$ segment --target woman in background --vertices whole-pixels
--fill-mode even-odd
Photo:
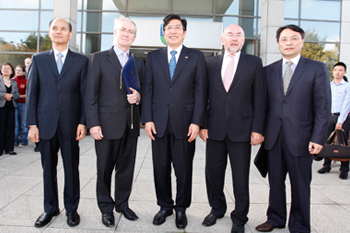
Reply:
[[[15,101],[17,99],[19,99],[19,95],[16,81],[10,79],[14,76],[14,69],[10,63],[4,63],[1,68],[0,75],[0,136],[0,155],[2,155],[4,150],[7,154],[14,155],[18,154],[12,150],[14,150],[14,142],[15,120],[15,108],[17,105]]]
[[[20,97],[17,101],[16,99],[17,106],[15,109],[15,136],[14,145],[17,146],[27,146],[28,144],[27,135],[28,137],[28,129],[26,126],[26,94],[27,80],[25,76],[25,67],[21,65],[17,65],[15,69],[16,77],[13,79],[16,81]]]

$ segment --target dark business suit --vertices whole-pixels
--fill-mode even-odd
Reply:
[[[282,59],[266,67],[266,81],[268,101],[267,124],[265,134],[265,147],[268,151],[269,155],[269,162],[268,167],[270,188],[269,207],[267,211],[268,223],[274,226],[284,226],[286,222],[286,205],[285,180],[287,172],[289,173],[292,193],[291,195],[292,201],[288,226],[291,232],[310,232],[310,195],[311,167],[313,156],[309,153],[308,148],[309,142],[313,142],[323,146],[325,140],[329,121],[330,105],[330,88],[327,67],[322,63],[301,57],[292,77],[288,90],[285,97],[283,93],[282,74]]]
[[[85,118],[83,100],[85,92],[86,73],[88,61],[87,57],[69,50],[66,57],[60,75],[58,72],[53,50],[51,50],[33,56],[32,62],[30,68],[27,88],[26,117],[27,126],[31,126],[35,125],[39,128],[40,148],[44,177],[44,209],[46,213],[53,213],[58,210],[57,171],[58,150],[61,149],[65,174],[64,202],[67,213],[77,210],[79,199],[80,190],[79,185],[79,173],[78,169],[79,161],[79,150],[78,141],[75,140],[78,125],[81,124],[85,125]]]
[[[232,222],[244,225],[248,220],[247,216],[249,208],[249,178],[250,156],[251,150],[250,139],[251,131],[264,135],[265,111],[265,103],[266,99],[264,74],[261,59],[255,56],[245,54],[241,52],[235,75],[228,92],[226,92],[221,75],[222,66],[224,55],[217,56],[207,59],[209,102],[207,114],[206,124],[202,129],[208,129],[208,136],[206,154],[206,180],[208,197],[210,205],[212,209],[211,213],[217,216],[222,216],[226,213],[227,207],[224,192],[224,180],[227,161],[227,153],[229,154],[235,198],[235,208],[231,215]]]
[[[155,139],[152,143],[154,176],[158,205],[165,210],[169,210],[174,208],[174,203],[171,192],[171,163],[172,161],[177,179],[176,211],[183,211],[190,206],[191,200],[192,174],[192,164],[195,148],[195,140],[189,143],[187,134],[191,123],[201,126],[203,123],[204,114],[206,106],[206,66],[204,56],[200,51],[187,48],[183,45],[172,80],[171,81],[168,63],[167,47],[149,53],[147,57],[146,67],[142,95],[142,123],[154,122],[157,133]]]
[[[121,77],[121,71],[122,67],[116,54],[112,48],[106,51],[96,53],[91,56],[89,63],[86,98],[87,127],[101,126],[103,140],[95,140],[98,173],[97,182],[97,195],[98,205],[102,214],[112,213],[114,206],[118,212],[129,207],[128,202],[131,191],[133,176],[136,153],[137,141],[140,129],[140,117],[139,106],[135,104],[131,107],[126,98],[127,93],[124,82]],[[144,65],[142,60],[135,57],[137,72],[141,80]],[[115,196],[114,201],[111,195],[111,176],[114,168],[116,172],[115,179]],[[133,115],[133,128],[131,126],[131,116]],[[131,113],[133,107],[133,114]]]

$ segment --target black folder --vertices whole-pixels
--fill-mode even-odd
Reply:
[[[264,147],[264,143],[263,143],[260,148],[254,160],[254,163],[257,168],[262,176],[263,177],[265,178],[268,172],[268,152]]]
[[[135,59],[133,55],[131,55],[129,59],[126,63],[122,69],[123,78],[125,83],[126,89],[128,94],[131,94],[130,87],[138,91],[140,90],[140,84],[138,75],[136,67]]]

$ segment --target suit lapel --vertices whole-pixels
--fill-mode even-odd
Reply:
[[[75,58],[75,53],[71,52],[69,48],[67,54],[67,55],[64,62],[61,72],[58,79],[61,79],[74,63],[75,61],[74,56]]]
[[[44,60],[48,63],[48,65],[51,69],[56,77],[57,79],[59,76],[59,75],[56,62],[55,59],[53,49],[46,53],[47,59]]]
[[[275,64],[276,68],[275,70],[274,68],[274,74],[271,76],[275,78],[276,79],[272,81],[275,82],[277,84],[279,91],[282,96],[284,96],[283,84],[282,75],[282,59],[280,60]],[[269,78],[271,77],[267,77],[265,78]]]
[[[170,84],[170,74],[168,61],[167,52],[167,47],[164,48],[159,51],[158,61],[160,64],[160,68],[161,66],[165,74],[165,76],[169,82]],[[176,73],[176,70],[175,71]]]
[[[122,67],[118,58],[113,48],[113,46],[108,52],[107,60],[111,63],[113,67],[115,67],[119,72],[122,68]]]
[[[229,90],[238,82],[238,80],[242,78],[241,76],[242,76],[241,74],[244,70],[245,69],[245,65],[246,65],[249,59],[243,52],[241,52],[237,67],[234,77]]]
[[[190,51],[187,47],[183,46],[182,51],[181,50],[180,56],[177,63],[174,74],[172,80],[172,82],[174,82],[176,78],[177,78],[181,71],[184,67],[187,62],[190,58]]]
[[[287,91],[286,96],[290,93],[291,90],[298,81],[300,78],[302,74],[307,66],[307,59],[305,59],[302,57],[300,57],[300,59],[298,63],[297,67],[296,67],[294,72],[289,86]]]

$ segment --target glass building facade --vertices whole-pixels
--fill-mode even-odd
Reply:
[[[260,48],[262,0],[147,0],[71,0],[72,8],[76,17],[76,51],[88,55],[98,51],[109,49],[113,44],[114,19],[122,17],[129,17],[133,19],[155,19],[162,20],[164,16],[170,13],[179,14],[188,20],[189,24],[193,21],[214,22],[223,22],[223,28],[231,24],[237,24],[244,28],[246,39],[243,52],[260,56]],[[47,33],[49,28],[48,24],[54,15],[54,2],[59,0],[13,0],[11,1],[1,1],[0,8],[0,62],[9,61],[15,65],[23,63],[24,58],[36,53],[51,49],[51,43]],[[342,0],[285,0],[284,24],[295,24],[301,26],[306,32],[303,55],[330,65],[338,61],[341,46]],[[133,52],[145,60],[147,52],[157,48],[150,48],[146,46],[142,48],[132,48]],[[206,57],[216,54],[221,51],[204,50]],[[276,40],[270,42],[276,44]],[[269,15],[275,12],[268,12]]]

